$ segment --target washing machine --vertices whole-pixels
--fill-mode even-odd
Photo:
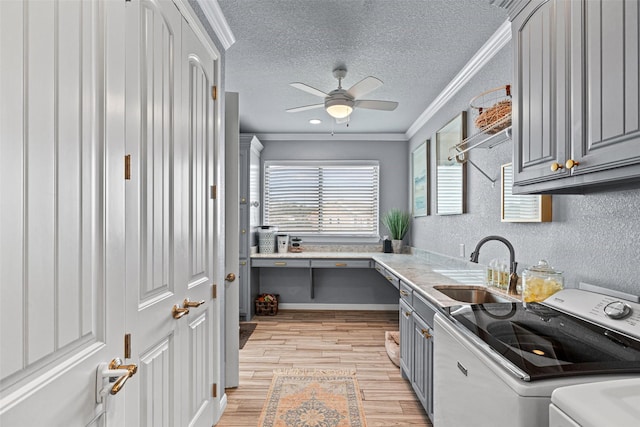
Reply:
[[[607,381],[596,383],[589,383],[558,388],[552,393],[549,411],[549,427],[601,427],[605,426],[626,427],[638,427],[640,423],[640,378],[623,380]]]

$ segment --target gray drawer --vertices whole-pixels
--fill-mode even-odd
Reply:
[[[310,259],[289,259],[283,258],[277,259],[271,258],[273,259],[252,259],[251,262],[252,267],[273,267],[296,268],[310,268]]]
[[[415,312],[427,323],[430,328],[433,328],[434,322],[434,315],[438,310],[430,303],[420,295],[417,292],[413,294],[413,303],[412,305]]]
[[[387,273],[386,274],[386,269],[380,264],[376,262],[374,263],[374,267],[381,275],[385,276]]]
[[[400,280],[399,283],[399,288],[400,298],[404,301],[408,303],[409,305],[413,305],[413,289],[407,284]]]
[[[371,260],[339,259],[335,260],[311,260],[311,267],[316,268],[371,268]]]
[[[391,273],[387,270],[386,269],[382,269],[381,274],[397,289],[399,289],[399,285],[400,281],[398,277]]]

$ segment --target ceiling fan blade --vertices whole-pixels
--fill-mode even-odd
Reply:
[[[372,109],[376,110],[391,111],[395,110],[398,106],[398,102],[391,101],[371,100],[360,100],[355,102],[355,106],[358,108]]]
[[[292,82],[294,83],[290,83],[290,86],[320,97],[324,97],[328,96],[328,94],[324,92],[310,86],[306,84],[299,82]]]
[[[367,94],[383,85],[382,81],[372,76],[368,76],[352,86],[346,92],[355,99],[357,99]]]
[[[319,104],[316,104],[298,107],[287,109],[286,112],[299,112],[314,109],[321,108],[325,107],[323,103]]]

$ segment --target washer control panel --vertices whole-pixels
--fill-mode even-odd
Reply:
[[[591,322],[598,324],[608,329],[614,330],[640,340],[640,304],[635,302],[625,300],[618,297],[577,289],[564,289],[554,294],[545,300],[543,304]]]

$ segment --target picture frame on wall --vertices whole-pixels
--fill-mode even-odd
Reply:
[[[438,130],[436,134],[436,152],[435,165],[436,171],[435,175],[436,185],[436,215],[454,215],[466,213],[466,160],[456,154],[456,149],[466,138],[466,111],[463,111]]]
[[[429,154],[430,140],[426,140],[413,151],[411,157],[412,183],[412,212],[414,217],[429,216],[429,205],[430,207],[429,190],[430,185],[429,178]]]

